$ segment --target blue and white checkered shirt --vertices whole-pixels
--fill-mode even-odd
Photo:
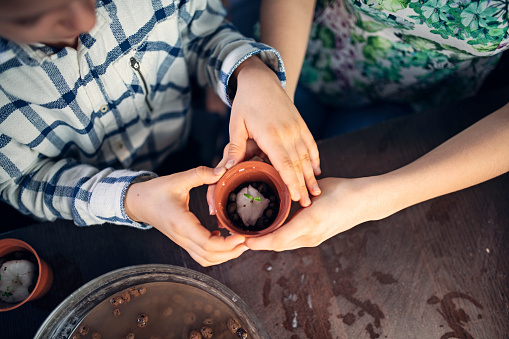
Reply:
[[[42,45],[19,45],[0,38],[0,197],[22,212],[48,221],[56,218],[73,219],[77,225],[100,224],[106,222],[130,225],[141,228],[148,227],[128,219],[124,209],[124,196],[130,182],[157,175],[151,171],[171,152],[176,150],[185,142],[190,125],[191,77],[195,77],[200,85],[211,85],[224,101],[230,104],[227,92],[228,81],[235,68],[245,59],[256,54],[275,71],[284,86],[285,76],[282,61],[274,49],[241,36],[224,17],[226,13],[219,0],[117,0],[99,0],[97,4],[97,24],[89,33],[80,35],[77,50],[70,48],[57,49]]]

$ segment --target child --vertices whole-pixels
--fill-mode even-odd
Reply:
[[[225,11],[218,0],[173,1],[169,0],[138,1],[92,0],[3,0],[0,4],[0,190],[3,199],[22,212],[45,220],[72,219],[80,226],[109,222],[143,228],[153,226],[185,249],[196,261],[205,266],[220,263],[239,256],[246,250],[243,236],[235,235],[224,238],[205,229],[188,209],[189,190],[196,186],[215,183],[225,171],[224,166],[214,169],[201,167],[161,178],[151,171],[170,153],[178,149],[185,143],[190,126],[191,77],[195,77],[200,85],[211,85],[228,104],[235,97],[232,115],[234,146],[227,168],[242,158],[247,139],[255,139],[289,184],[293,199],[306,206],[310,203],[306,188],[319,195],[314,175],[319,173],[318,152],[312,136],[283,90],[285,75],[281,59],[274,49],[243,37],[224,18]]]

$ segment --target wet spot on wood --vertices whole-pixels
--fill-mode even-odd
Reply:
[[[441,336],[444,338],[473,338],[473,336],[464,328],[465,324],[470,322],[470,317],[463,308],[456,308],[455,299],[459,299],[470,302],[478,308],[483,309],[482,305],[472,297],[462,292],[449,292],[441,299],[436,296],[430,297],[427,301],[428,304],[439,304],[437,311],[447,323],[452,330],[452,332],[448,332]],[[481,319],[483,315],[478,314],[476,319]]]
[[[283,288],[286,288],[288,285],[288,279],[285,277],[284,276],[280,277],[277,281],[277,284]]]
[[[366,251],[367,238],[375,236],[379,233],[378,227],[373,227],[363,231],[361,236],[357,235],[347,238],[347,242],[341,246],[329,248],[329,251],[322,254],[322,259],[327,267],[336,267],[329,273],[330,277],[333,282],[333,291],[335,296],[343,298],[355,308],[353,312],[338,317],[346,324],[350,326],[365,326],[366,322],[368,326],[364,327],[370,338],[378,338],[382,333],[381,320],[386,317],[378,305],[357,295],[358,293],[357,282],[354,277],[357,270],[357,263],[346,260],[346,256],[354,252],[363,255]],[[379,272],[375,272],[374,275],[379,283],[384,284],[391,284],[397,282],[392,275]],[[358,321],[361,316],[369,316],[363,319],[362,323]],[[359,318],[355,315],[356,311]]]
[[[331,305],[329,302],[314,305],[312,298],[314,292],[323,288],[324,283],[323,274],[327,274],[323,270],[323,266],[312,264],[320,262],[321,256],[307,255],[313,251],[305,249],[300,249],[301,256],[302,260],[310,264],[305,267],[301,265],[292,268],[282,265],[274,268],[275,272],[265,273],[265,278],[271,277],[270,300],[266,291],[266,301],[271,303],[265,310],[280,308],[282,312],[283,321],[280,323],[287,332],[286,338],[290,338],[291,335],[297,335],[301,338],[311,339],[314,338],[327,338],[331,328],[330,322],[319,324],[316,320],[317,316],[325,318],[329,316],[328,310]],[[265,283],[265,290],[268,290],[267,281],[262,280],[262,287]],[[280,253],[281,257],[286,253]]]
[[[373,271],[373,276],[382,284],[392,284],[397,283],[397,280],[390,274],[382,273],[384,272],[375,271],[374,273]]]
[[[440,299],[438,297],[434,296],[433,296],[431,297],[427,300],[428,305],[429,304],[436,304],[440,302]]]
[[[375,339],[380,337],[380,334],[376,333],[374,329],[372,324],[370,322],[366,327],[366,331],[367,331],[370,337],[370,339]]]
[[[356,316],[352,313],[348,313],[343,316],[343,322],[347,325],[351,326],[355,321],[356,320]]]
[[[264,307],[266,307],[270,305],[270,299],[271,283],[271,279],[266,279],[263,288],[263,303]]]

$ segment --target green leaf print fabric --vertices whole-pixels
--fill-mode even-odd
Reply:
[[[300,83],[319,95],[320,99],[330,104],[347,107],[366,105],[378,101],[408,102],[417,109],[422,109],[467,97],[475,93],[485,78],[495,67],[503,51],[509,47],[508,28],[509,0],[350,0],[318,0],[316,11],[305,61],[301,74]]]

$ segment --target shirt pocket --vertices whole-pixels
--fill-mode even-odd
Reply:
[[[191,96],[189,72],[185,61],[178,29],[178,17],[174,15],[156,24],[141,42],[133,47],[112,65],[117,73],[124,83],[132,98],[134,106],[142,119],[152,120],[164,115],[171,115],[177,117],[185,116],[189,108]]]

